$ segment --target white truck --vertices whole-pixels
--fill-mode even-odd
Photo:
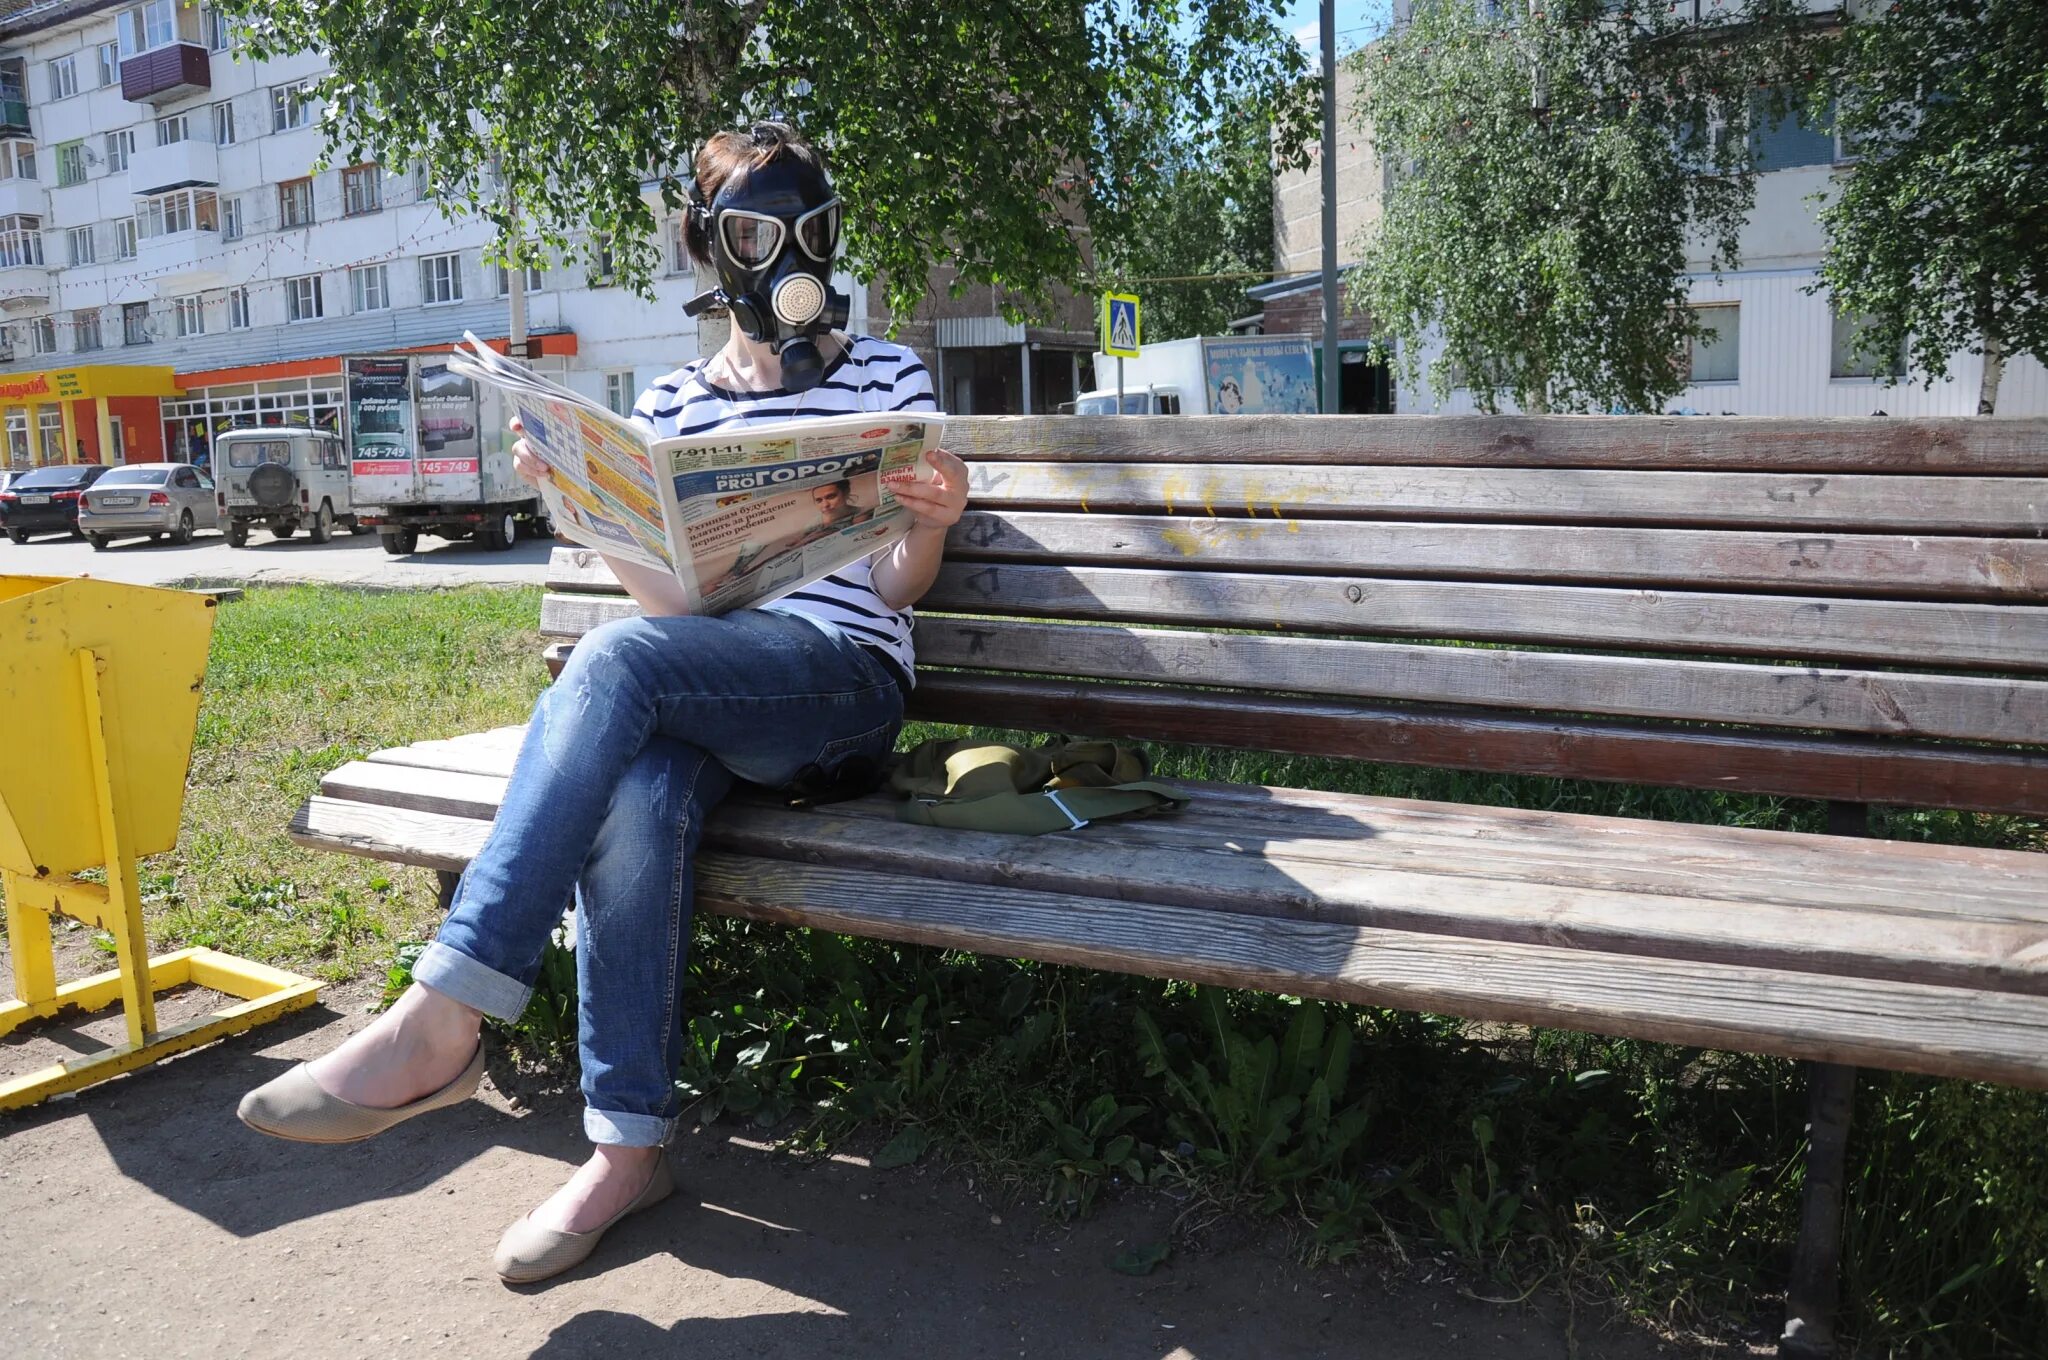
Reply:
[[[1319,411],[1312,342],[1308,335],[1200,336],[1142,346],[1140,358],[1123,360],[1122,414],[1312,414]],[[1074,415],[1118,414],[1117,359],[1099,351],[1094,357],[1097,388],[1075,398]]]
[[[360,523],[377,531],[385,551],[395,555],[411,554],[423,532],[452,540],[470,539],[496,551],[510,548],[523,524],[534,534],[552,533],[536,491],[514,474],[510,449],[485,447],[479,394],[472,382],[448,370],[444,355],[399,356],[345,359],[351,489]]]

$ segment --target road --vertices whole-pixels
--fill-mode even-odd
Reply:
[[[332,583],[391,589],[427,589],[476,584],[541,584],[552,541],[523,539],[507,552],[493,552],[425,536],[417,553],[398,558],[384,552],[376,535],[339,532],[327,545],[315,545],[302,533],[282,542],[260,527],[252,531],[247,548],[231,549],[221,534],[203,530],[189,546],[135,539],[118,541],[104,551],[94,551],[85,540],[40,536],[21,546],[0,538],[0,574],[84,576],[136,584],[201,583]]]

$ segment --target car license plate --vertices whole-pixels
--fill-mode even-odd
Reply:
[[[25,505],[45,505],[51,503],[51,498],[47,495],[23,494],[20,498],[21,503]]]
[[[136,504],[136,498],[132,496],[103,496],[98,499],[98,505],[105,507],[128,506]]]

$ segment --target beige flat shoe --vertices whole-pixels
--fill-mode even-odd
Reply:
[[[312,1079],[303,1063],[244,1095],[236,1113],[243,1123],[262,1133],[289,1140],[323,1144],[349,1143],[369,1139],[415,1116],[464,1101],[474,1094],[485,1069],[481,1042],[465,1070],[444,1087],[409,1104],[387,1110],[361,1106],[329,1094]]]
[[[494,1266],[498,1274],[509,1283],[533,1283],[564,1272],[585,1261],[608,1230],[629,1215],[666,1199],[676,1187],[666,1151],[658,1158],[648,1184],[632,1202],[606,1222],[588,1232],[572,1233],[539,1227],[524,1215],[505,1231],[495,1251]]]

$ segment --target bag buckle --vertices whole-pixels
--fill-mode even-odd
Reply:
[[[1045,791],[1045,796],[1068,818],[1071,825],[1068,829],[1080,829],[1090,824],[1089,820],[1077,817],[1072,811],[1062,800],[1058,791],[1049,789]]]

